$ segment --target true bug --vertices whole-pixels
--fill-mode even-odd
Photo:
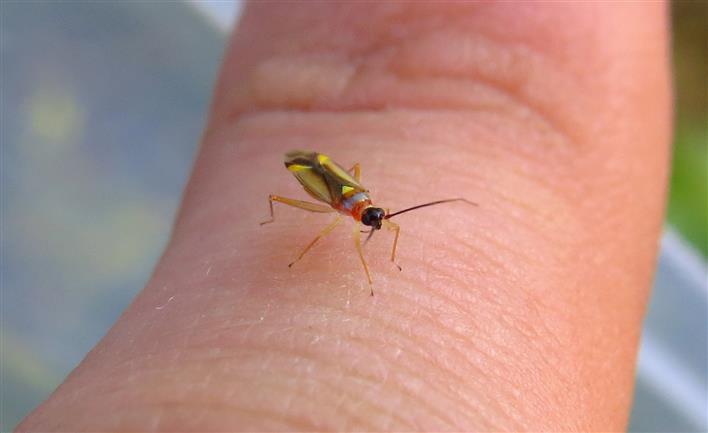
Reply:
[[[342,214],[350,216],[356,221],[353,234],[356,249],[364,269],[373,296],[372,279],[366,262],[363,256],[360,236],[362,224],[371,227],[365,243],[369,240],[375,231],[384,227],[395,232],[390,260],[401,270],[395,262],[396,249],[401,227],[389,219],[397,215],[428,206],[457,201],[461,201],[477,207],[477,204],[464,198],[455,198],[439,200],[418,205],[392,213],[373,205],[368,191],[360,182],[361,172],[359,162],[347,171],[329,157],[318,152],[294,150],[285,155],[284,165],[297,179],[302,185],[307,193],[315,199],[327,204],[314,203],[273,195],[269,195],[270,219],[261,223],[261,225],[274,222],[273,202],[278,202],[312,212],[321,213],[341,213],[311,241],[288,266],[290,267],[298,261],[314,246],[316,242],[331,232],[342,221]]]

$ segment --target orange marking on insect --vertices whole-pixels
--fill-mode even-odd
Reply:
[[[360,171],[359,164],[355,164],[348,172],[327,156],[318,152],[296,150],[285,154],[285,166],[298,180],[309,195],[326,205],[271,195],[269,197],[270,212],[271,218],[260,225],[274,222],[273,202],[278,202],[312,212],[336,212],[353,218],[356,222],[354,237],[356,249],[364,269],[373,296],[372,280],[362,252],[362,244],[360,240],[361,225],[372,227],[364,244],[370,239],[374,232],[385,226],[390,230],[396,231],[390,260],[401,270],[395,262],[395,254],[401,227],[388,220],[395,216],[425,207],[449,202],[460,201],[477,207],[477,204],[464,198],[455,198],[439,200],[422,204],[391,213],[373,205],[367,189],[362,186],[359,180]],[[341,214],[326,227],[300,252],[295,261],[288,265],[291,266],[298,261],[314,246],[317,241],[331,232],[341,220]],[[350,170],[354,170],[354,177],[349,174]]]

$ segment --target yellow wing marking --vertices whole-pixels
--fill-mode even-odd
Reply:
[[[355,190],[355,188],[347,185],[343,185],[342,188],[342,195],[345,195]]]
[[[307,166],[296,164],[291,164],[286,168],[292,172],[296,172],[308,169],[310,169],[312,168]]]
[[[337,179],[338,183],[343,185],[350,186],[356,189],[365,190],[365,188],[357,181],[345,170],[329,158],[322,155],[318,155],[318,160],[323,168],[327,172]]]

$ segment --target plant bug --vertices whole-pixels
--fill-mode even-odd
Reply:
[[[392,213],[373,205],[368,191],[360,182],[361,171],[359,163],[354,164],[350,170],[345,170],[328,156],[318,152],[294,150],[285,154],[284,165],[296,178],[311,197],[326,204],[313,203],[274,195],[269,195],[270,219],[259,223],[262,225],[275,222],[273,203],[278,202],[311,212],[322,213],[332,213],[336,212],[340,214],[311,241],[288,266],[290,267],[298,261],[322,238],[331,232],[342,221],[342,215],[351,216],[356,222],[353,233],[356,250],[362,264],[373,296],[372,278],[362,252],[361,233],[369,233],[365,243],[369,240],[375,231],[384,227],[395,232],[390,260],[401,270],[400,266],[395,261],[396,248],[400,232],[399,225],[389,220],[395,216],[421,208],[450,202],[461,201],[477,207],[477,204],[464,198],[454,198],[439,200],[418,205]],[[368,232],[361,231],[361,225],[370,227]]]

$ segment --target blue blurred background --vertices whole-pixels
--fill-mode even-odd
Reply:
[[[9,431],[56,386],[102,336],[144,284],[167,239],[174,214],[194,156],[229,28],[240,9],[239,1],[162,2],[157,1],[117,2],[0,2],[0,96],[2,248],[0,291],[0,431]],[[659,269],[642,342],[631,431],[708,431],[707,365],[708,297],[706,258],[708,251],[708,146],[706,101],[708,2],[677,2],[673,4],[675,70],[677,87],[677,127],[669,222],[663,242]]]

